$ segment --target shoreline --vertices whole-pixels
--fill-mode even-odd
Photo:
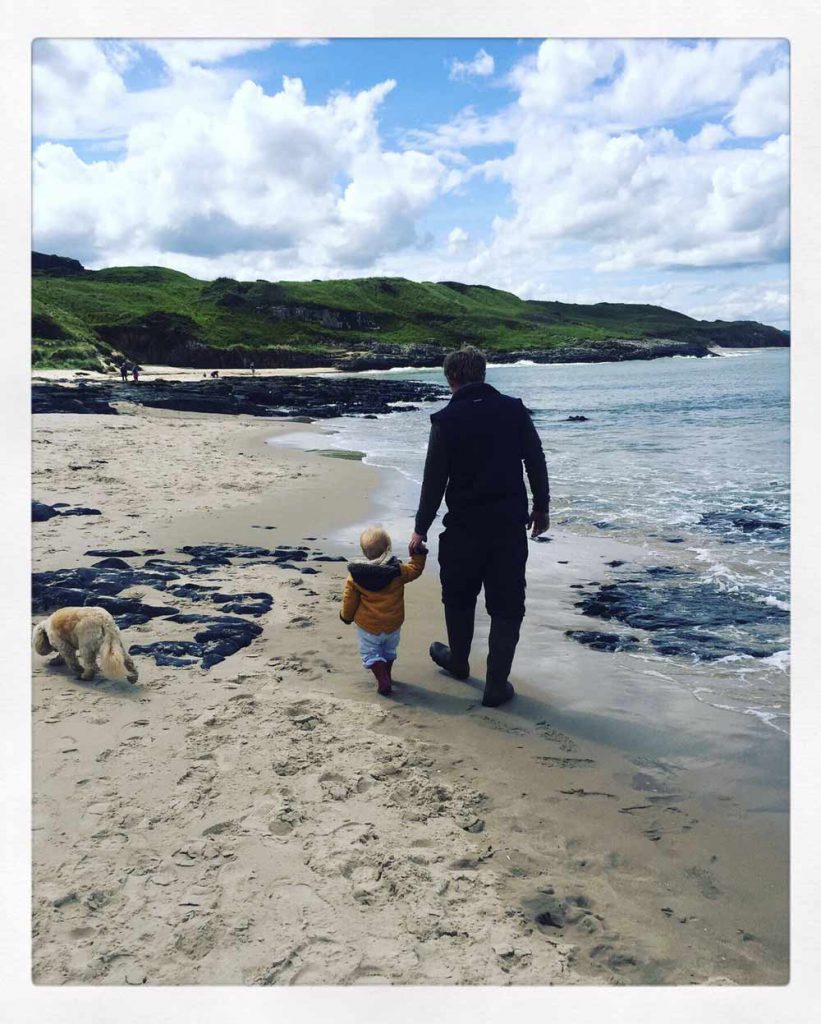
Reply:
[[[524,365],[577,365],[672,358],[697,358],[734,357],[791,346],[787,345],[729,346],[710,343],[697,352],[667,350],[663,344],[658,354],[648,355],[623,356],[618,359],[578,359],[578,353],[567,353],[572,357],[565,359],[547,358],[544,352],[529,353],[524,350],[511,354],[511,358],[500,359],[505,353],[488,353],[489,367]],[[403,362],[401,355],[376,365],[351,367],[338,364],[319,366],[258,367],[253,375],[247,367],[228,367],[219,369],[219,378],[267,378],[311,376],[365,376],[381,373],[394,373],[441,369],[441,360],[418,363]],[[61,368],[32,368],[31,375],[33,380],[73,383],[83,380],[112,382],[120,379],[115,371],[87,370],[65,367]],[[148,381],[160,379],[185,382],[199,381],[210,377],[211,369],[153,364],[140,364],[140,380]],[[358,362],[368,361],[363,357]]]
[[[425,646],[441,626],[434,564],[409,591],[395,700],[378,698],[357,662],[352,634],[337,623],[335,607],[345,567],[327,562],[310,578],[236,563],[222,570],[228,589],[271,590],[275,606],[258,641],[210,671],[161,669],[142,657],[138,689],[102,682],[86,687],[36,663],[35,690],[35,973],[40,981],[152,981],[475,983],[785,983],[787,976],[786,863],[778,840],[751,848],[747,815],[732,801],[720,801],[721,816],[676,789],[686,767],[662,759],[632,766],[618,751],[556,724],[556,711],[520,685],[520,698],[509,711],[489,713],[476,701],[476,686],[450,680],[430,665]],[[256,544],[315,543],[333,555],[341,520],[353,527],[368,514],[381,477],[373,467],[262,443],[295,427],[290,422],[132,410],[129,416],[35,416],[35,488],[39,499],[99,501],[105,520],[62,519],[34,525],[35,569],[91,564],[83,550],[113,545],[174,547],[206,540]],[[161,850],[163,836],[172,846],[187,829],[204,846],[225,844],[224,866],[195,875],[203,892],[160,916],[159,934],[148,945],[111,938],[131,918],[155,912],[203,857]],[[337,846],[330,820],[373,821],[388,836]],[[78,454],[114,456],[115,469],[84,479],[67,467]],[[284,735],[297,772],[272,777],[266,767]],[[277,893],[278,917],[251,921],[265,892]],[[126,643],[163,633],[163,619],[126,631]],[[145,787],[160,807],[169,802],[172,818],[149,823]],[[84,892],[56,907],[75,879],[82,844]],[[133,452],[135,429],[142,444],[132,477],[116,458]],[[55,727],[72,735],[73,757],[50,741]],[[784,815],[761,812],[758,819],[777,834]],[[392,946],[393,958],[372,951],[374,931]],[[572,650],[578,665],[602,665],[594,653]],[[362,772],[375,751],[388,771]],[[103,830],[77,825],[84,808]],[[110,732],[122,718],[125,739],[116,746]],[[307,921],[312,942],[290,941]],[[140,465],[158,466],[154,479],[141,479]],[[160,756],[161,750],[181,770],[179,782]],[[256,706],[247,719],[235,714],[247,700]],[[312,742],[320,742],[322,763],[308,756]],[[380,861],[356,851],[381,848]],[[270,857],[280,866],[270,889]],[[275,814],[273,832],[259,818]],[[127,724],[141,712],[149,725]]]

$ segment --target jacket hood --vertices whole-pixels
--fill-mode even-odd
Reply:
[[[348,564],[348,570],[355,583],[366,590],[377,592],[383,590],[395,579],[401,575],[399,558],[394,557],[386,563],[379,565],[364,561],[354,561]]]

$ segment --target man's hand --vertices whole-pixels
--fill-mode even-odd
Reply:
[[[409,551],[409,555],[412,556],[416,553],[426,553],[424,542],[426,537],[415,532],[413,532],[411,536],[408,549]]]
[[[549,529],[550,525],[549,511],[541,512],[537,512],[534,510],[531,514],[528,525],[532,529],[531,538],[535,538],[545,533]]]

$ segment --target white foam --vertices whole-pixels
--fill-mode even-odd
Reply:
[[[771,665],[776,668],[785,673],[789,672],[790,668],[791,656],[789,650],[781,650],[761,660],[762,664],[766,664]]]
[[[705,688],[699,688],[692,691],[694,696],[699,702],[719,710],[725,710],[730,712],[754,716],[775,730],[785,735],[789,735],[788,730],[775,723],[777,719],[786,719],[790,718],[785,712],[754,707],[740,707],[718,703],[707,699],[699,694],[708,694],[712,692]]]
[[[382,369],[373,369],[361,371],[354,371],[351,376],[362,375],[395,374],[404,373],[412,373],[430,371],[434,371],[438,368],[425,367],[401,366]]]

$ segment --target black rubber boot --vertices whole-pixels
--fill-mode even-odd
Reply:
[[[489,638],[489,649],[487,663],[486,683],[482,703],[485,707],[497,707],[515,697],[515,691],[508,679],[520,633],[520,621],[492,617]]]
[[[465,680],[470,676],[469,657],[473,637],[475,605],[468,607],[445,605],[445,614],[449,646],[434,641],[430,647],[430,656],[438,666],[459,680]]]

